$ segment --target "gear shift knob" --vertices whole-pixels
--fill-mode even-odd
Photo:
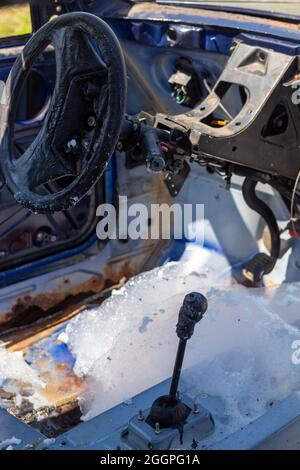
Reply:
[[[184,340],[190,339],[194,332],[194,328],[196,324],[202,319],[204,315],[207,310],[208,306],[207,300],[205,296],[201,294],[196,292],[191,293],[186,295],[184,299],[182,307],[180,308],[178,322],[176,328],[176,332],[179,339]]]

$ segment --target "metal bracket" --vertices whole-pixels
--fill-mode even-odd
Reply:
[[[131,419],[127,429],[122,435],[121,441],[123,449],[154,449],[166,449],[170,448],[172,441],[180,435],[180,432],[178,428],[155,429],[143,418],[149,415],[150,409],[147,409]],[[185,424],[182,429],[184,442],[184,433],[193,427],[197,427],[197,436],[203,438],[212,433],[214,428],[214,422],[208,410],[196,404],[187,396],[182,396],[182,400],[187,407],[191,410]]]
[[[176,173],[170,172],[167,173],[165,177],[164,181],[172,197],[176,197],[179,193],[184,184],[184,183],[188,176],[190,172],[190,167],[186,161],[185,162],[184,160],[182,169]]]

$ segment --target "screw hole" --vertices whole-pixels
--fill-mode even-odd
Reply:
[[[266,54],[262,51],[259,51],[257,55],[257,56],[259,60],[259,61],[264,62],[265,62],[266,58]]]

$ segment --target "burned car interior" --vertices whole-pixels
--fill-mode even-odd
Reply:
[[[28,3],[33,33],[0,39],[0,146],[0,448],[101,449],[299,449],[300,380],[297,371],[300,330],[299,306],[300,298],[300,187],[300,98],[299,25],[295,17],[251,11],[239,12],[173,2],[152,2],[80,0],[32,0]],[[163,237],[132,239],[119,228],[117,236],[105,241],[98,238],[99,205],[111,204],[121,219],[121,197],[127,196],[128,206],[204,204],[203,221],[194,214],[189,229],[205,230],[201,245],[175,236]],[[157,229],[158,222],[151,213],[143,230]]]

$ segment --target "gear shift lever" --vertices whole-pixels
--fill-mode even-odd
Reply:
[[[178,396],[178,387],[186,348],[187,340],[191,338],[194,332],[194,327],[203,317],[208,307],[207,300],[201,293],[191,293],[185,296],[182,307],[180,308],[178,322],[176,328],[176,333],[179,338],[179,342],[169,394],[156,399],[152,405],[147,421],[154,427],[158,425],[161,428],[165,428],[183,425],[191,410],[182,402]]]

